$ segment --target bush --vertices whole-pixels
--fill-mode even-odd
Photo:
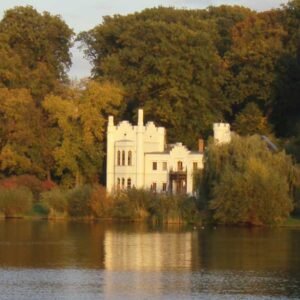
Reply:
[[[45,180],[44,182],[43,180],[41,187],[43,191],[49,191],[53,189],[58,188],[56,183],[51,180]]]
[[[111,204],[111,199],[107,194],[106,189],[104,186],[96,185],[97,186],[93,186],[92,191],[90,197],[90,202],[89,204],[92,212],[94,216],[99,217],[108,217],[110,212]]]
[[[56,187],[56,185],[53,181],[49,180],[47,180],[43,181],[43,182],[36,177],[32,175],[22,175],[18,176],[11,176],[11,177],[0,180],[0,187],[2,187],[8,189],[12,189],[20,187],[27,187],[32,192],[35,199],[38,199],[41,192],[50,190]]]
[[[141,218],[139,217],[138,211],[140,207],[137,206],[137,201],[139,201],[139,198],[134,198],[131,194],[126,191],[120,191],[116,193],[115,193],[113,197],[112,206],[110,211],[111,215],[113,218],[122,219],[127,219],[132,220]]]
[[[31,209],[33,200],[33,195],[31,191],[27,188],[25,187],[17,187],[19,188],[11,189],[7,189],[1,188],[0,191],[0,211],[7,217],[13,217],[22,215],[26,213]]]
[[[45,192],[41,193],[40,200],[44,205],[50,209],[52,209],[57,212],[62,213],[68,212],[67,211],[68,205],[68,201],[67,197],[66,192],[59,190],[61,189],[56,188],[55,189]]]
[[[175,195],[163,193],[160,194],[141,189],[129,189],[131,190],[117,192],[113,196],[111,212],[111,216],[115,218],[130,219],[130,220],[139,219],[147,219],[153,222],[166,223],[183,223],[198,222],[200,219],[200,215],[196,203],[196,199],[183,195]]]
[[[93,211],[91,202],[92,188],[90,185],[85,185],[78,187],[71,190],[67,192],[68,206],[68,212],[71,217],[90,217],[94,216],[94,212]]]

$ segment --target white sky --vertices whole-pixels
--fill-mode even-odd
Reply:
[[[216,6],[223,4],[236,5],[242,5],[260,11],[278,7],[283,3],[287,3],[289,0],[133,0],[129,1],[121,0],[38,0],[0,0],[0,17],[1,19],[5,10],[18,6],[31,5],[39,11],[48,11],[52,14],[59,14],[72,29],[77,33],[81,31],[90,29],[101,22],[103,15],[126,14],[157,6],[171,6],[179,8],[204,8],[211,5]],[[69,73],[71,78],[80,78],[89,76],[90,72],[90,64],[83,58],[83,54],[76,48],[72,49],[73,57],[73,65]]]

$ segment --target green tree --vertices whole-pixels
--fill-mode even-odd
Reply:
[[[79,37],[86,49],[87,57],[93,62],[93,75],[97,78],[112,79],[122,83],[125,89],[126,115],[131,117],[132,111],[139,107],[144,107],[147,116],[155,121],[168,128],[168,136],[171,141],[181,140],[190,146],[194,146],[197,139],[200,135],[207,135],[212,122],[223,119],[223,114],[230,109],[229,103],[224,98],[222,87],[226,75],[224,64],[219,56],[213,38],[216,34],[215,26],[202,18],[202,12],[198,11],[178,10],[170,8],[157,8],[126,16],[106,17],[102,24],[87,32],[82,33]]]
[[[242,135],[265,134],[270,134],[271,130],[266,117],[264,117],[261,111],[258,106],[254,103],[248,103],[244,109],[239,113],[237,114],[234,122],[232,128],[233,126],[234,131]]]
[[[282,152],[274,153],[270,151],[265,143],[257,136],[249,137],[235,137],[230,144],[218,145],[211,143],[207,154],[205,170],[205,181],[207,188],[207,195],[208,206],[213,212],[213,216],[216,221],[227,224],[251,224],[255,225],[270,224],[278,224],[285,220],[289,215],[293,207],[293,198],[294,188],[299,185],[299,168],[293,164],[291,157]]]
[[[23,73],[21,82],[11,80],[16,87],[29,88],[36,99],[40,100],[46,94],[53,91],[61,80],[66,80],[66,72],[71,65],[71,60],[70,49],[72,42],[73,32],[60,17],[51,15],[47,12],[41,13],[37,12],[33,7],[29,6],[24,7],[20,6],[6,11],[3,18],[0,22],[0,45],[4,43],[5,47],[13,54],[6,64],[9,65],[8,70],[17,66],[22,62]],[[14,77],[21,76],[13,72]],[[16,67],[16,72],[20,69]]]
[[[286,38],[285,47],[285,52],[281,56],[278,65],[280,72],[277,77],[276,85],[277,95],[276,101],[273,108],[274,112],[272,118],[274,125],[279,136],[283,137],[300,136],[300,121],[299,106],[300,84],[300,0],[289,1],[288,4],[282,7],[280,21],[285,30],[288,34]]]
[[[232,30],[236,24],[243,21],[249,17],[253,16],[257,13],[245,7],[234,5],[236,6],[223,5],[215,7],[210,5],[206,10],[202,10],[203,18],[208,21],[212,23],[216,28],[217,33],[215,42],[218,50],[221,56],[223,57],[225,53],[231,49],[232,43]]]

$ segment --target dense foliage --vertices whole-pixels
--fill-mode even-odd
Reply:
[[[205,166],[204,185],[207,189],[202,191],[201,196],[204,197],[208,208],[212,209],[214,218],[216,221],[227,224],[248,224],[257,225],[282,223],[289,215],[293,208],[293,198],[296,186],[299,186],[300,178],[299,168],[294,165],[291,157],[282,152],[274,152],[270,150],[265,142],[258,136],[252,136],[248,137],[235,137],[230,144],[217,145],[210,143]]]
[[[93,73],[95,78],[104,78],[121,82],[125,88],[126,109],[124,114],[131,117],[131,111],[143,106],[147,118],[157,121],[168,128],[168,136],[171,142],[180,140],[193,147],[199,135],[207,135],[213,122],[222,119],[225,113],[230,111],[230,103],[227,99],[222,88],[228,75],[223,61],[218,52],[217,46],[220,42],[214,15],[211,20],[206,16],[205,11],[198,10],[192,11],[167,8],[157,8],[126,16],[106,17],[103,23],[88,32],[83,33],[78,37],[87,47],[86,54],[92,61],[94,66]],[[232,15],[237,14],[241,20],[243,13],[241,8],[232,8]],[[186,135],[187,130],[192,134]]]
[[[5,12],[0,25],[0,178],[14,176],[35,176],[51,188],[57,184],[67,188],[104,181],[105,137],[106,122],[108,114],[116,115],[117,120],[126,118],[133,122],[138,107],[144,107],[146,119],[150,119],[167,128],[169,142],[181,141],[194,148],[199,137],[207,138],[211,134],[212,122],[226,121],[232,124],[235,131],[242,135],[256,134],[271,135],[278,139],[283,147],[300,162],[300,113],[299,109],[300,89],[300,0],[293,0],[278,9],[259,13],[240,6],[222,6],[191,10],[159,7],[123,16],[118,15],[107,17],[94,28],[77,36],[93,66],[91,79],[78,83],[69,82],[67,72],[71,64],[70,48],[73,43],[74,33],[60,17],[46,12],[41,13],[29,6],[12,8]],[[260,166],[261,161],[257,158],[250,164],[254,169],[245,169],[250,182],[256,168],[262,171],[260,182],[267,182],[269,171]],[[44,195],[44,203],[48,203],[56,192]],[[273,183],[282,193],[287,186]],[[224,176],[224,184],[232,184],[226,176],[227,169]],[[120,210],[127,206],[121,201]],[[40,191],[33,193],[34,199]]]

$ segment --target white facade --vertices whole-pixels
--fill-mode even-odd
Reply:
[[[133,187],[149,189],[159,192],[185,192],[191,194],[193,193],[193,173],[198,169],[203,169],[203,154],[198,151],[193,152],[188,150],[185,146],[180,143],[167,146],[165,138],[165,128],[161,127],[156,127],[153,122],[148,122],[145,126],[143,120],[143,110],[138,110],[138,125],[133,125],[126,121],[122,121],[118,125],[114,125],[114,120],[112,116],[109,117],[107,135],[107,191],[111,192],[116,189],[124,189]]]
[[[227,123],[214,123],[213,126],[214,136],[214,140],[216,144],[225,144],[230,142],[231,140],[231,134],[230,125]]]

